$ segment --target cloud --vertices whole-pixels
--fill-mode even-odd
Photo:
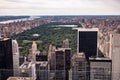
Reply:
[[[1,3],[0,8],[0,12],[1,16],[3,14],[29,14],[27,15],[32,14],[59,14],[59,15],[62,14],[89,14],[87,15],[92,14],[111,14],[109,15],[116,14],[120,14],[120,1],[118,0],[103,0],[105,1],[101,0],[2,0],[0,1]]]

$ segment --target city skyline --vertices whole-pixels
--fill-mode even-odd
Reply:
[[[32,0],[0,0],[1,3],[0,8],[0,15],[119,15],[120,13],[120,9],[119,11],[120,7],[120,1],[118,0],[103,0],[105,1],[99,0],[83,0],[85,1],[79,0],[75,0],[77,1],[71,0],[58,0],[60,1],[52,0],[43,0],[45,1],[41,0],[34,1]]]

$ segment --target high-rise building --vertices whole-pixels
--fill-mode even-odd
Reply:
[[[110,34],[110,54],[109,55],[112,60],[112,80],[119,80],[120,78],[120,59],[119,61],[120,55],[120,34],[116,34],[118,33],[114,34]]]
[[[55,55],[55,64],[56,76],[56,80],[68,80],[69,78],[69,71],[71,67],[71,48],[58,48],[57,50],[56,48]]]
[[[67,39],[63,40],[63,48],[69,48],[69,41],[70,40]]]
[[[33,41],[32,46],[32,51],[33,53],[37,51],[37,45],[35,41]]]
[[[96,57],[97,55],[97,51],[98,51],[97,47],[98,35],[98,28],[77,28],[78,32],[78,36],[77,47],[77,52],[79,53],[84,52],[86,56],[87,60],[89,57]]]
[[[65,75],[66,77],[65,72],[65,55],[64,57],[65,54],[63,50],[56,50],[55,53],[55,72],[56,76],[55,74],[55,80],[65,80]]]
[[[36,80],[49,80],[48,77],[48,72],[49,74],[48,69],[48,62],[46,61],[38,61],[35,63],[36,69]]]
[[[16,40],[12,40],[12,46],[13,58],[13,66],[14,72],[14,76],[17,76],[18,74],[19,62],[19,51],[18,44]]]
[[[69,72],[70,75],[69,76],[70,80],[89,80],[86,78],[88,78],[87,74],[87,70],[88,64],[84,53],[76,53],[78,54],[74,54],[71,61],[72,65],[71,70]]]
[[[8,38],[3,38],[5,39],[1,39],[0,42],[0,80],[6,80],[9,76],[13,76],[13,60],[12,47],[12,40]]]
[[[35,63],[31,62],[24,62],[19,68],[19,77],[31,77],[33,79],[31,80],[36,80],[36,72]]]
[[[111,80],[112,66],[112,60],[108,58],[89,58],[90,62],[90,80]],[[116,80],[118,79],[113,79]]]
[[[54,64],[55,60],[55,53],[56,47],[52,45],[49,45],[48,56],[49,69],[51,70],[55,70],[55,62]]]
[[[36,61],[36,53],[38,52],[37,49],[37,45],[35,41],[33,41],[32,46],[31,50],[30,48],[29,51],[28,60],[31,61]]]

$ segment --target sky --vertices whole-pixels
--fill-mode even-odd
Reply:
[[[120,15],[120,0],[0,0],[0,15]]]

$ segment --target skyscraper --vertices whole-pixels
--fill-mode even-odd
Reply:
[[[68,80],[69,76],[68,77],[69,73],[68,73],[71,67],[71,48],[59,48],[55,50],[55,64],[56,76],[56,80]]]
[[[36,61],[36,57],[37,49],[37,45],[35,41],[33,41],[32,46],[31,50],[30,48],[29,51],[28,60],[31,61]]]
[[[27,62],[27,61],[23,63],[19,68],[19,77],[31,77],[33,79],[31,80],[36,80],[36,72],[35,63],[31,62]]]
[[[9,76],[13,76],[13,60],[12,47],[12,40],[8,38],[3,38],[5,39],[1,39],[0,42],[0,80],[6,80]]]
[[[13,40],[8,38],[4,38],[0,40],[0,80],[5,80],[10,76],[14,76],[12,75],[17,76],[18,76],[19,61],[19,52],[18,45],[16,40]]]
[[[49,80],[48,77],[48,72],[49,74],[48,69],[48,62],[46,61],[38,61],[35,63],[36,71],[36,80]]]
[[[55,70],[55,53],[56,47],[52,45],[49,45],[48,56],[49,69],[51,70]]]
[[[76,53],[78,54],[74,54],[73,58],[72,56],[72,62],[71,60],[72,65],[71,70],[69,74],[72,74],[70,75],[72,79],[70,80],[88,80],[87,77],[88,77],[87,74],[87,67],[88,67],[86,58],[84,53]]]
[[[14,72],[14,76],[17,76],[18,74],[19,62],[19,51],[18,44],[16,40],[12,40],[12,46],[13,58],[13,66]]]
[[[35,41],[33,41],[32,46],[32,51],[34,54],[37,50],[37,45]]]
[[[69,48],[69,41],[70,40],[67,39],[63,40],[63,48]]]
[[[118,33],[114,34],[110,34],[110,55],[109,55],[112,60],[112,80],[119,80],[120,78],[120,59],[119,61],[120,57],[120,34],[116,34]]]
[[[55,71],[56,74],[55,79],[58,80],[65,80],[65,60],[64,51],[62,50],[56,50],[55,53],[55,69],[56,73]]]
[[[87,59],[90,57],[96,57],[97,53],[97,48],[98,34],[98,28],[77,28],[78,32],[78,38],[77,45],[77,49],[78,53],[83,52],[84,52]]]
[[[108,58],[89,58],[90,62],[90,80],[111,80],[112,66],[112,60]],[[116,80],[118,79],[113,79]]]

